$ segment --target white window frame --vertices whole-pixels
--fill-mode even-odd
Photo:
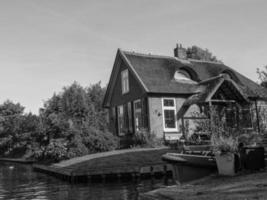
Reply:
[[[128,69],[126,69],[122,71],[121,74],[121,82],[122,94],[125,94],[129,92],[129,74]]]
[[[164,132],[178,132],[177,125],[176,109],[176,102],[175,98],[162,98],[162,111],[163,115],[162,113],[163,119],[163,128]],[[175,123],[175,128],[166,128],[165,125],[165,115],[164,111],[167,110],[172,110],[174,111]],[[174,104],[174,106],[164,106],[164,100],[173,100]]]

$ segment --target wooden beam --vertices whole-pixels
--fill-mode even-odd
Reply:
[[[257,104],[257,100],[255,100],[255,107],[256,113],[257,125],[258,133],[260,133],[260,130],[259,117]]]
[[[213,127],[214,129],[213,124],[213,114],[211,108],[212,110],[212,103],[213,102],[209,101],[209,107],[210,117],[210,121],[211,133],[213,133]]]
[[[236,103],[236,101],[234,100],[220,100],[212,99],[214,100],[210,100],[209,102],[216,103]]]
[[[184,117],[184,119],[210,119],[207,117]]]
[[[185,138],[186,138],[185,133],[184,121],[184,117],[181,118],[182,126],[182,133],[184,137]]]

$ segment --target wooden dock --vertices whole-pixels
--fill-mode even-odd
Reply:
[[[116,168],[117,169],[111,168],[91,169],[80,171],[74,171],[70,168],[57,168],[53,166],[33,165],[34,171],[45,173],[61,179],[72,183],[79,182],[90,182],[101,181],[105,182],[109,181],[128,180],[142,179],[152,177],[161,177],[166,176],[171,177],[173,169],[170,164],[166,164],[158,163],[160,164],[155,164],[147,166],[126,167]]]

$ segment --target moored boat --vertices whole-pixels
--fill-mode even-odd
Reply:
[[[162,156],[163,160],[172,164],[173,168],[174,177],[179,183],[184,182],[190,181],[196,179],[201,178],[210,174],[216,171],[217,169],[216,162],[214,156],[208,155],[196,155],[192,154],[172,153],[168,153]]]
[[[179,164],[192,166],[197,167],[212,168],[216,168],[216,162],[214,156],[202,155],[189,154],[177,153],[167,153],[162,156],[162,159],[168,162],[175,164]]]

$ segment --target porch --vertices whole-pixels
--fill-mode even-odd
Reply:
[[[186,100],[177,115],[177,117],[181,122],[182,131],[184,140],[189,143],[200,144],[204,141],[208,142],[213,132],[222,129],[235,136],[243,134],[262,133],[260,126],[260,122],[257,101],[249,99],[237,85],[228,76],[222,75],[223,76],[216,77],[200,83],[199,86],[199,92],[193,95]]]

